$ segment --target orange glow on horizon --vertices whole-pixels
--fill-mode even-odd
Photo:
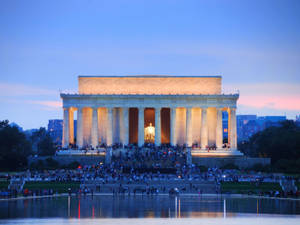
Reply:
[[[261,95],[253,96],[244,96],[241,94],[237,104],[258,108],[267,108],[283,110],[300,110],[300,96],[265,96]]]

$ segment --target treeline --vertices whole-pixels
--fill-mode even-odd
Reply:
[[[80,163],[76,161],[72,162],[68,164],[61,164],[56,160],[50,157],[47,158],[43,160],[41,159],[39,159],[31,163],[30,164],[28,167],[30,170],[45,170],[62,169],[77,169],[80,165]]]
[[[45,128],[41,128],[31,134],[26,134],[18,129],[18,127],[14,126],[10,126],[8,120],[3,120],[5,121],[0,121],[0,171],[13,171],[22,170],[28,168],[28,161],[27,159],[29,155],[35,155],[35,154],[43,156],[48,155],[54,155],[56,150],[53,142],[49,134]]]
[[[296,173],[300,173],[300,127],[293,121],[285,121],[278,127],[270,127],[254,135],[246,142],[239,143],[238,147],[246,156],[255,157],[267,157],[271,158],[271,166],[267,167],[263,167],[259,165],[256,166],[258,170],[262,171]],[[56,148],[49,134],[44,127],[30,134],[26,134],[18,129],[18,127],[10,126],[8,120],[0,121],[0,171],[12,171],[23,170],[29,168],[27,157],[31,155],[48,156],[54,155]],[[31,168],[56,167],[55,162],[49,161],[44,161],[31,166]]]
[[[245,155],[253,157],[267,157],[271,158],[271,167],[265,168],[267,170],[277,172],[300,173],[300,128],[294,121],[288,120],[283,122],[277,127],[269,127],[262,131],[255,134],[246,142],[239,143],[238,147]]]

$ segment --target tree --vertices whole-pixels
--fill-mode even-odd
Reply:
[[[30,138],[34,152],[41,156],[47,156],[54,155],[56,150],[52,139],[50,135],[44,127],[41,127],[40,129],[32,133],[31,137]]]
[[[2,120],[4,121],[0,121],[0,129],[3,128],[10,126],[9,125],[9,121],[7,120]]]
[[[43,156],[47,156],[54,155],[56,150],[54,146],[53,140],[52,139],[48,133],[47,135],[40,140],[37,146],[38,155]]]
[[[285,164],[297,164],[293,162],[300,159],[300,129],[294,121],[287,120],[281,123],[280,127],[270,127],[262,131],[257,133],[250,138],[248,142],[245,142],[239,145],[240,150],[247,155],[255,157],[267,157],[271,158],[272,165],[278,165],[278,167],[283,168]]]
[[[40,127],[40,129],[32,133],[31,137],[30,135],[30,140],[32,144],[32,147],[33,151],[37,153],[38,151],[38,144],[46,137],[47,133],[46,129],[44,127]]]
[[[30,153],[31,155],[31,144],[26,138],[23,132],[20,132],[17,127],[13,127],[9,126],[9,122],[7,120],[3,121],[0,121],[0,170],[4,171],[5,170],[13,171],[27,167],[27,158]]]

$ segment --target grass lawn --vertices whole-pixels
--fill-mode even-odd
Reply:
[[[7,189],[10,182],[6,181],[0,181],[0,189]]]
[[[242,182],[238,183],[234,182],[223,182],[221,185],[222,194],[223,193],[229,192],[234,193],[239,193],[243,194],[244,193],[253,192],[258,193],[262,191],[262,192],[271,191],[276,191],[276,190],[280,191],[282,190],[280,184],[278,183],[262,183],[258,185],[254,184],[256,183],[246,182]]]
[[[42,189],[40,190],[47,189],[52,189],[55,193],[56,191],[59,193],[66,193],[68,192],[68,188],[71,188],[72,190],[73,191],[79,189],[80,185],[80,182],[56,182],[39,181],[35,182],[26,182],[23,188],[23,190],[27,188],[29,190],[37,190]]]

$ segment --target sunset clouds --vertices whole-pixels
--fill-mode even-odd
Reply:
[[[235,84],[235,90],[239,89],[240,97],[237,104],[247,105],[248,106],[259,108],[265,107],[283,110],[300,110],[300,84],[276,83],[258,83],[254,84]],[[233,85],[225,85],[224,90],[225,92],[229,92],[234,89]]]

